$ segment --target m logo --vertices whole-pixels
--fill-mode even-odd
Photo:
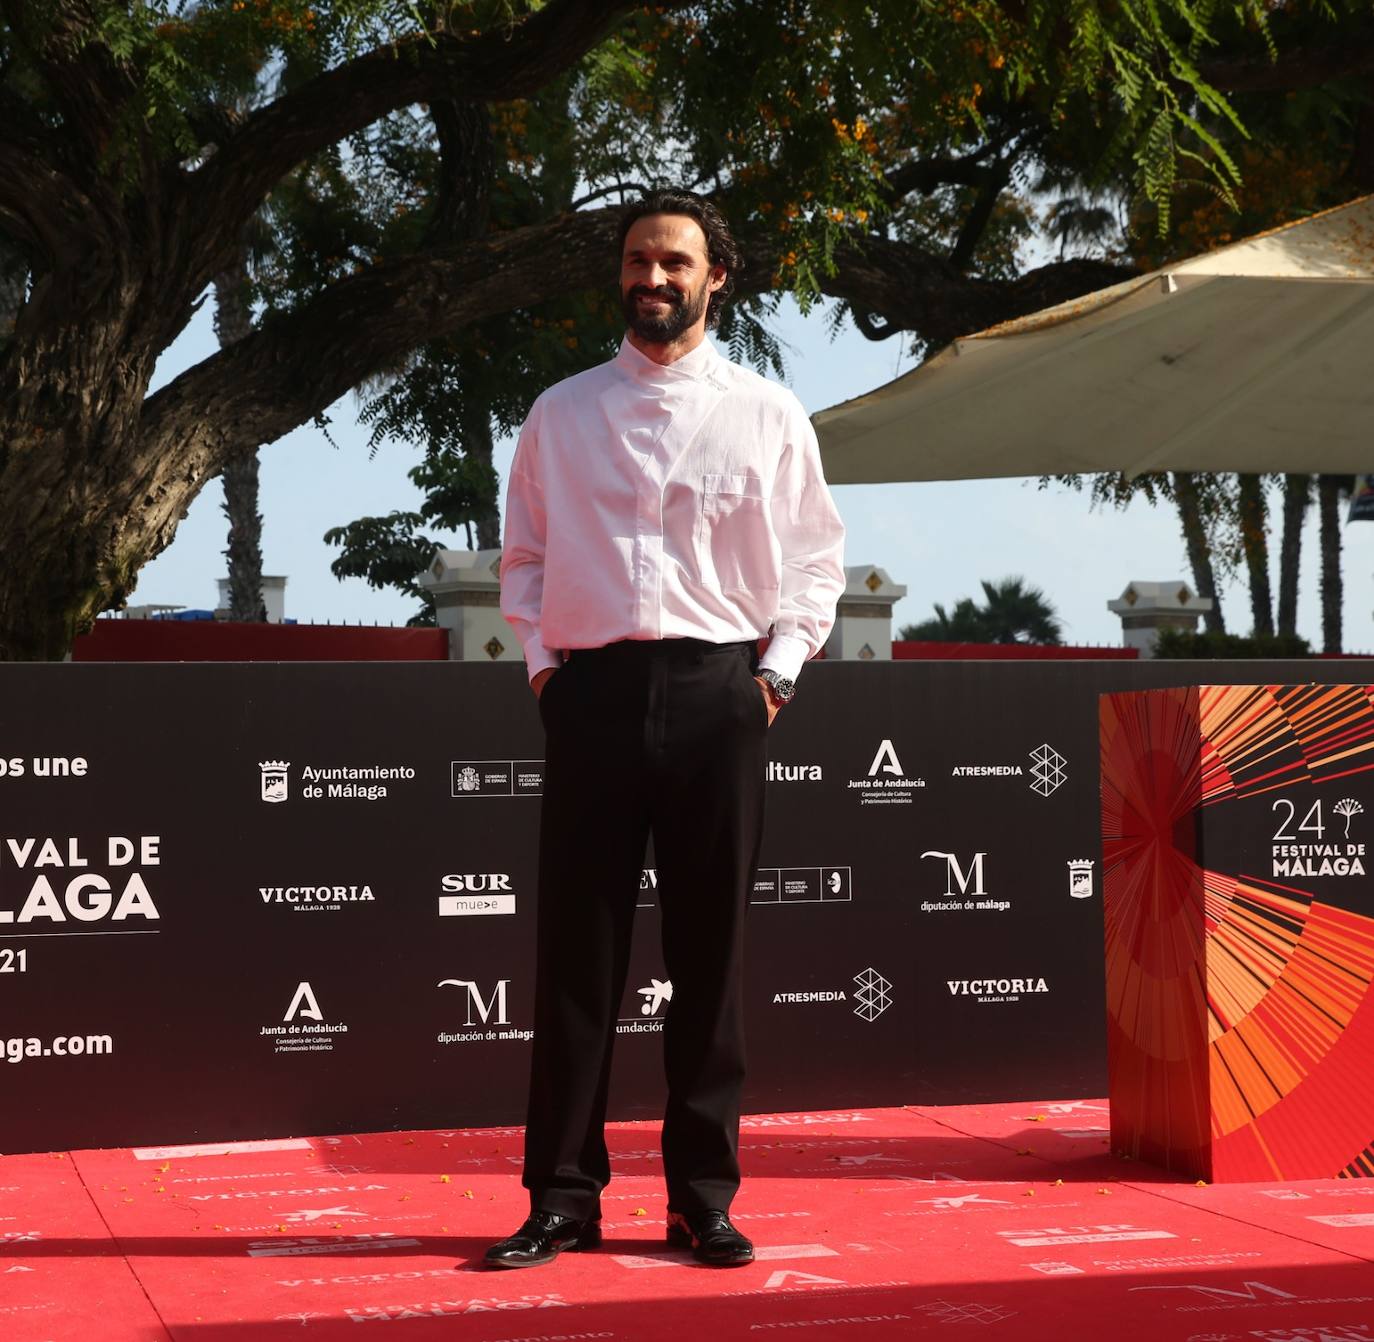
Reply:
[[[467,990],[467,1011],[465,1025],[472,1026],[479,1024],[473,1018],[474,1008],[480,1018],[480,1023],[486,1024],[509,1025],[506,990],[510,979],[499,980],[489,1000],[484,1000],[477,983],[473,981],[450,979],[441,981],[438,986],[457,986]]]
[[[317,1021],[323,1021],[322,1013],[309,982],[302,981],[299,985],[283,1018],[283,1022],[289,1022],[299,1015]]]
[[[903,770],[892,743],[891,739],[884,739],[877,751],[868,772],[870,778],[875,777],[880,772],[890,774],[898,778],[903,777]]]
[[[946,896],[951,897],[957,894],[980,896],[985,896],[983,860],[987,853],[981,851],[975,854],[967,872],[962,867],[956,855],[950,852],[931,850],[921,854],[922,859],[937,858],[946,862]]]

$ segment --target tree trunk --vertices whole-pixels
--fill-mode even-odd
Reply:
[[[1237,476],[1239,496],[1239,520],[1242,550],[1248,574],[1254,636],[1274,635],[1273,605],[1268,568],[1267,513],[1262,476],[1243,472]]]
[[[267,617],[262,595],[261,516],[259,512],[259,463],[257,446],[237,450],[225,464],[222,474],[224,493],[223,511],[229,523],[226,553],[228,564],[229,614],[232,621],[265,622]],[[215,276],[215,328],[222,350],[251,333],[252,324],[247,292],[246,254],[240,250],[232,265]]]
[[[18,255],[8,248],[2,235],[0,235],[0,346],[4,343],[12,331],[23,303],[27,279],[27,268]]]
[[[1341,528],[1339,512],[1340,476],[1320,475],[1318,479],[1321,555],[1320,594],[1322,613],[1323,653],[1338,653],[1342,651],[1342,608],[1343,598],[1341,564]]]
[[[497,491],[493,490],[492,495],[482,500],[486,510],[475,516],[477,549],[494,549],[500,547],[500,511]],[[490,414],[483,405],[480,423],[474,423],[471,433],[466,436],[465,447],[466,454],[484,462],[487,466],[491,466],[493,445]],[[493,484],[497,483],[494,471]]]
[[[1203,615],[1204,627],[1208,633],[1225,634],[1225,626],[1220,597],[1217,591],[1210,553],[1210,545],[1201,507],[1195,474],[1191,472],[1172,472],[1174,498],[1180,517],[1189,562],[1197,596],[1212,600],[1212,607]]]
[[[1281,546],[1277,631],[1281,635],[1296,635],[1296,625],[1303,524],[1311,498],[1312,478],[1306,474],[1285,474],[1283,481],[1283,528]]]

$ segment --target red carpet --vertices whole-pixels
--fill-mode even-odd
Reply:
[[[733,1212],[759,1247],[759,1262],[738,1270],[709,1270],[662,1246],[664,1207],[655,1124],[618,1124],[611,1134],[616,1177],[605,1198],[605,1248],[529,1271],[487,1272],[470,1266],[490,1240],[510,1232],[525,1214],[518,1129],[366,1135],[201,1148],[96,1151],[0,1158],[0,1338],[7,1342],[166,1342],[307,1342],[371,1336],[526,1342],[699,1338],[717,1342],[793,1333],[828,1338],[1110,1339],[1122,1342],[1374,1342],[1374,1179],[1198,1187],[1108,1155],[1105,1102],[1082,1102],[768,1116],[745,1119],[743,1154],[746,1182]]]

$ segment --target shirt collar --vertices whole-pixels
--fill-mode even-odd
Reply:
[[[721,357],[707,339],[686,355],[668,365],[660,365],[637,349],[626,336],[614,361],[632,375],[645,380],[671,379],[683,376],[692,380],[701,380],[713,372]]]

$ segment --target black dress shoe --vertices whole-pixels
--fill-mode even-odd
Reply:
[[[709,1209],[703,1211],[684,1213],[668,1212],[667,1242],[674,1247],[690,1248],[698,1261],[713,1266],[738,1266],[754,1262],[753,1244],[732,1225],[725,1211]]]
[[[486,1251],[483,1261],[486,1266],[498,1268],[519,1268],[539,1266],[550,1262],[563,1250],[574,1251],[593,1248],[601,1243],[601,1230],[599,1218],[584,1221],[545,1211],[534,1211],[513,1235],[494,1244]]]

